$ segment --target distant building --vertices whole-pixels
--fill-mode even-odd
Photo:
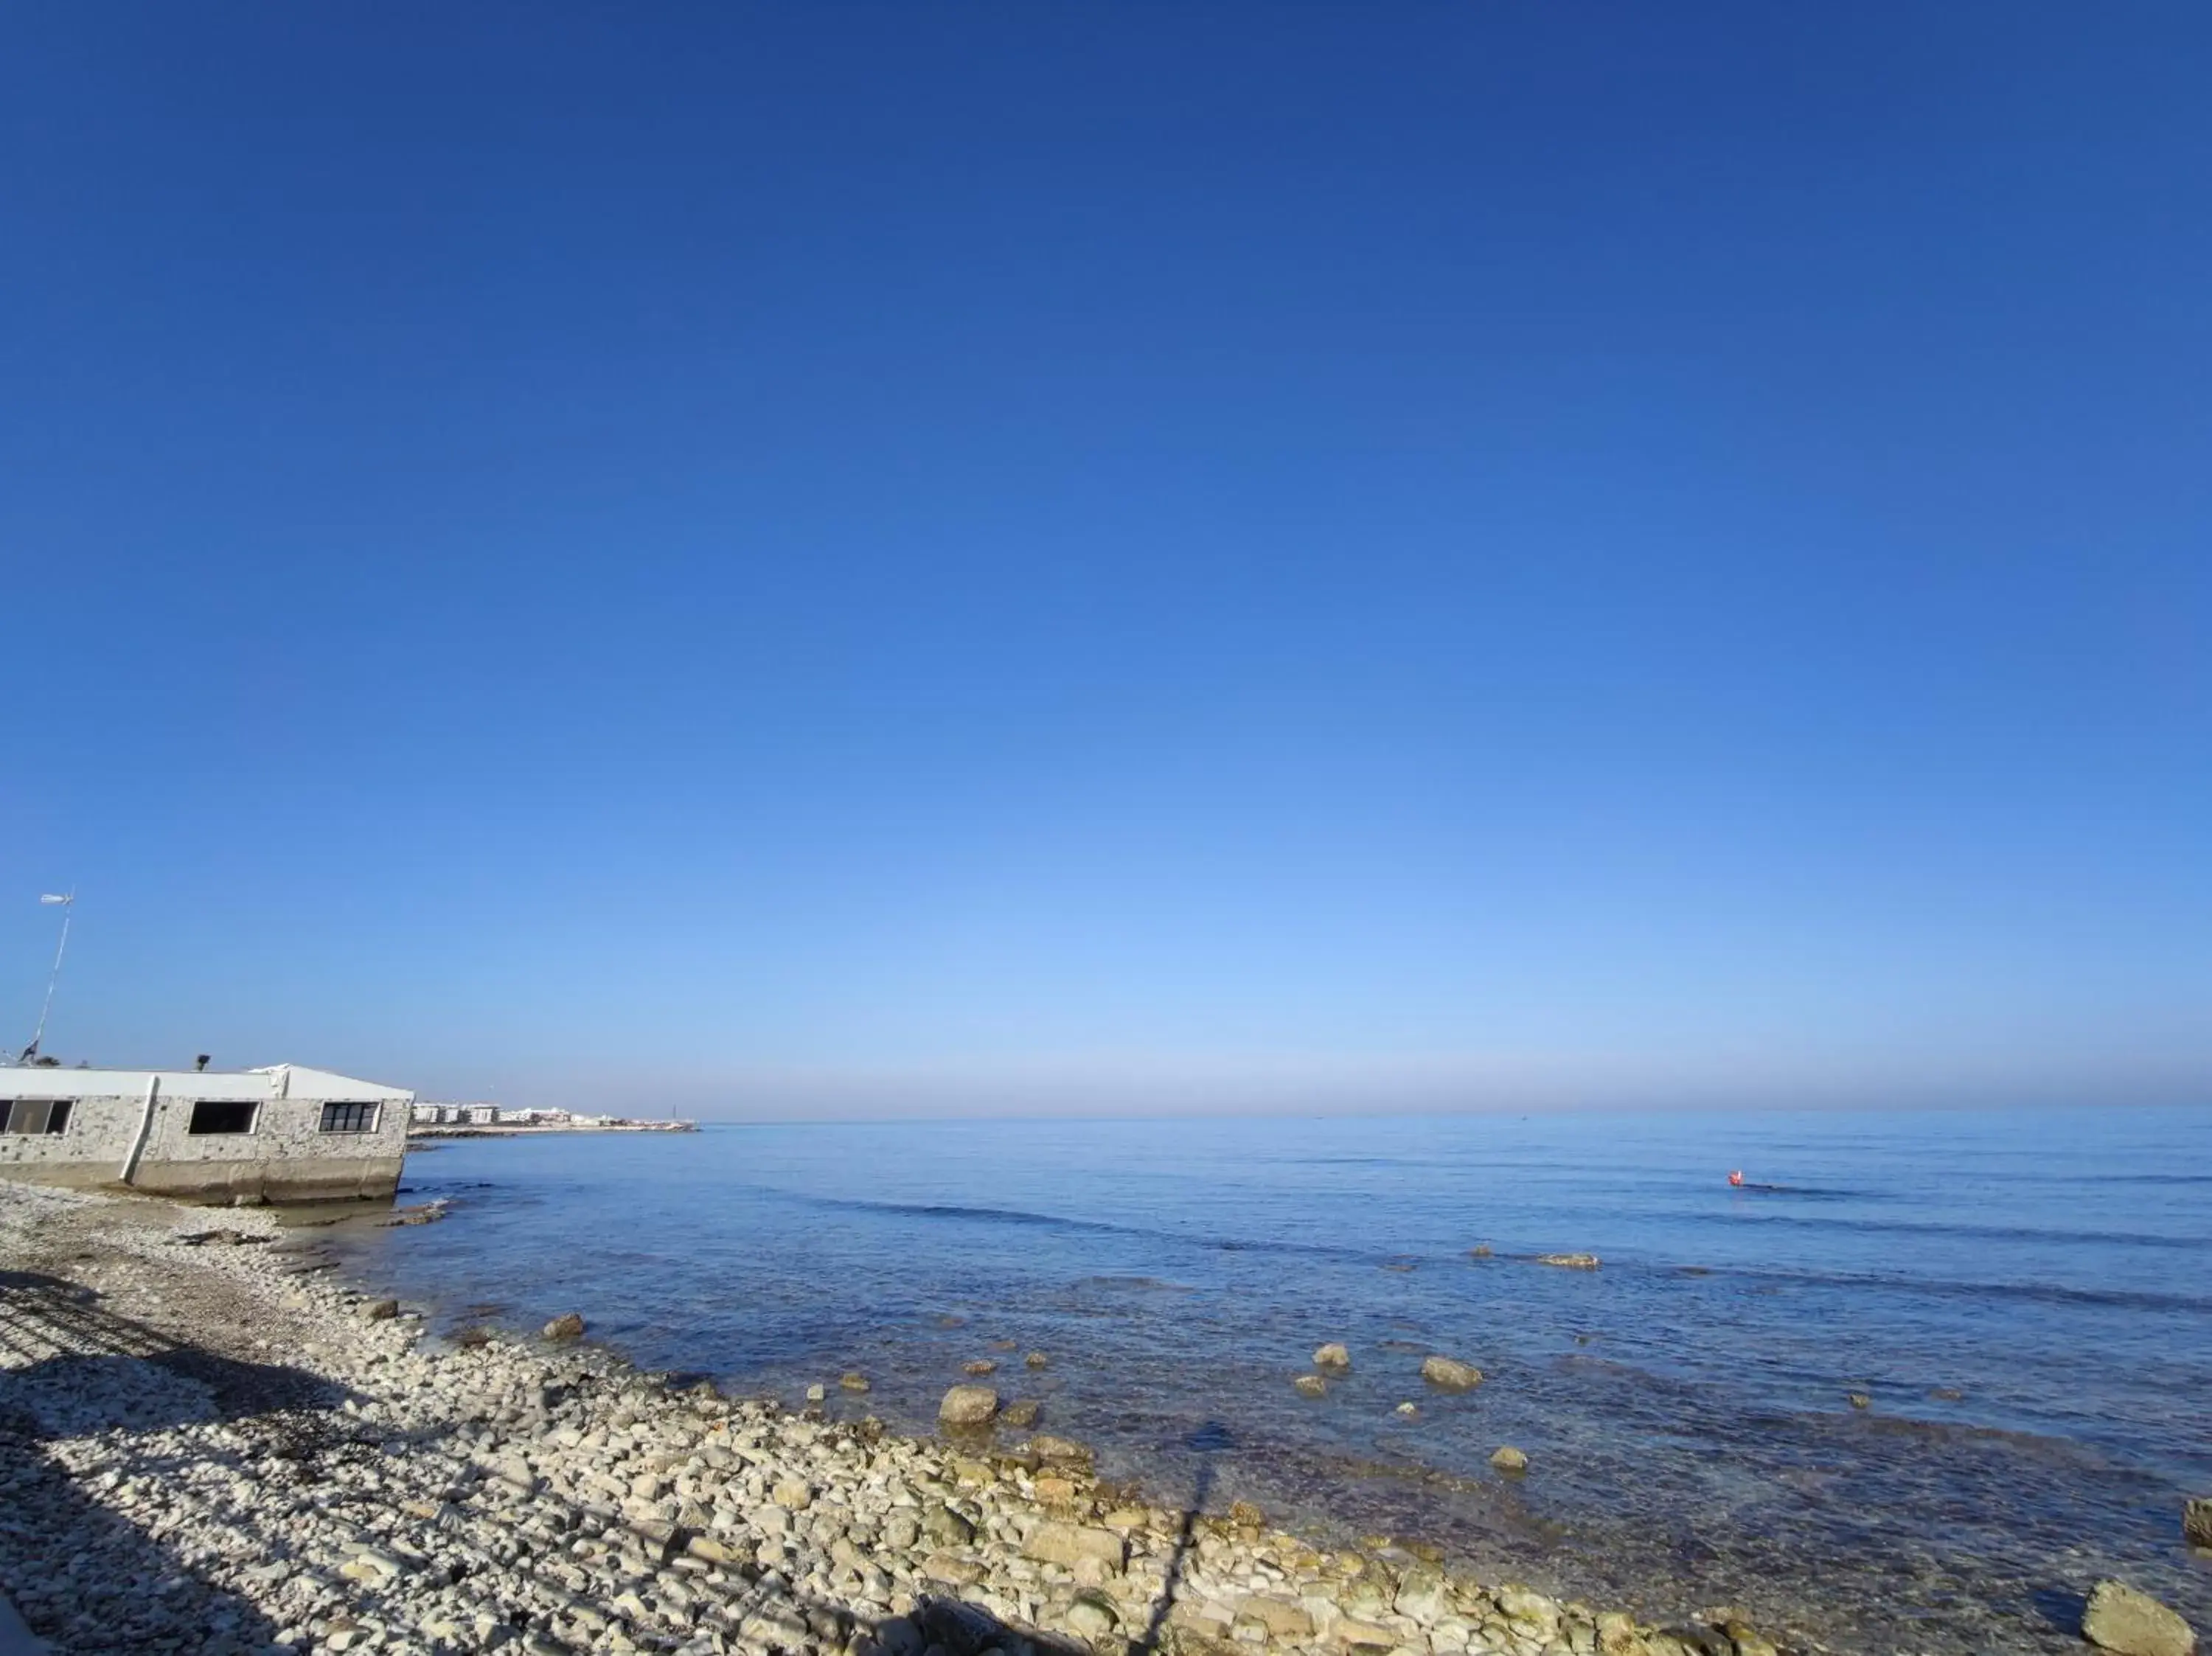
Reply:
[[[118,1185],[189,1199],[304,1201],[392,1196],[399,1177],[414,1094],[303,1066],[283,1065],[241,1072],[0,1068],[0,1177],[82,1188]]]

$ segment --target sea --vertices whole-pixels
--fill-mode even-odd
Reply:
[[[428,1307],[440,1331],[483,1323],[524,1332],[568,1310],[634,1362],[803,1407],[809,1384],[828,1384],[827,1411],[928,1433],[942,1392],[983,1361],[1003,1396],[1038,1399],[1042,1429],[1094,1445],[1104,1474],[1210,1510],[1247,1498],[1323,1546],[1381,1534],[1430,1541],[1469,1568],[1662,1621],[1729,1605],[1802,1648],[1861,1652],[2077,1651],[2081,1596],[2101,1576],[2124,1579],[2212,1629],[2212,1562],[2182,1542],[2184,1500],[2212,1493],[2212,1108],[2086,1107],[1978,1111],[1893,1109],[714,1125],[690,1134],[452,1141],[410,1156],[404,1199],[450,1204],[443,1223],[344,1232],[349,1268]],[[1316,1400],[1292,1387],[1324,1341],[1346,1344],[1352,1367]],[[1431,1352],[1477,1364],[1484,1383],[1454,1395],[1421,1380]],[[1595,1253],[1595,1271],[1540,1264],[1547,1253]],[[1517,1477],[1489,1464],[1501,1445],[1528,1456]]]

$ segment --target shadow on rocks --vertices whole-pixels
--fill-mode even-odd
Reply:
[[[170,1539],[190,1535],[210,1549],[230,1543],[225,1518],[196,1501],[186,1459],[151,1435],[192,1423],[226,1422],[246,1439],[240,1459],[276,1458],[308,1482],[320,1476],[312,1464],[327,1453],[355,1447],[333,1412],[349,1394],[318,1377],[291,1368],[243,1362],[179,1343],[143,1325],[102,1309],[96,1291],[57,1277],[0,1271],[0,1582],[30,1627],[60,1656],[85,1653],[206,1653],[208,1656],[241,1656],[266,1650],[280,1629],[252,1603],[201,1578]],[[158,1539],[118,1507],[128,1504],[171,1538]],[[88,1456],[77,1440],[101,1438]]]

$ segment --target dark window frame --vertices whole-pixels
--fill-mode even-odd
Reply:
[[[374,1133],[379,1128],[381,1106],[377,1101],[331,1101],[323,1102],[318,1131],[324,1133],[354,1134]]]
[[[187,1136],[249,1136],[258,1131],[258,1101],[195,1100],[186,1129]]]
[[[60,1136],[65,1133],[73,1111],[74,1099],[16,1098],[0,1101],[0,1131],[9,1135],[26,1137]]]

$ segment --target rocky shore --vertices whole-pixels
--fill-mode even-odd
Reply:
[[[1218,1513],[1158,1505],[1097,1477],[1079,1442],[1010,1429],[970,1385],[947,1408],[975,1422],[923,1441],[643,1374],[575,1338],[434,1339],[409,1309],[338,1282],[326,1260],[270,1217],[0,1186],[0,1580],[34,1631],[64,1652],[724,1652],[854,1656],[1771,1656],[1778,1646],[1724,1608],[1695,1623],[1662,1629],[1505,1581],[1468,1580],[1423,1545],[1375,1537],[1353,1550],[1322,1552],[1242,1503]],[[827,1382],[864,1392],[864,1374]]]

